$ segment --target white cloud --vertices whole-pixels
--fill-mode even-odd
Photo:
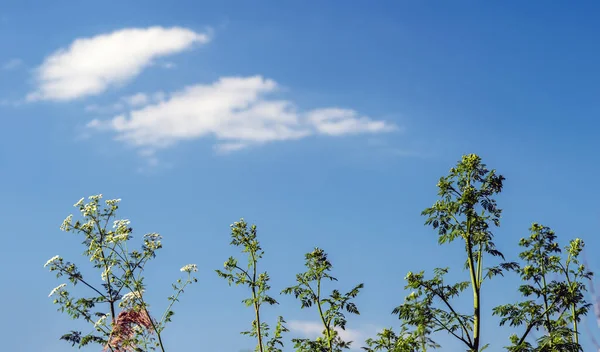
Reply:
[[[117,111],[122,111],[125,107],[124,103],[118,102],[108,106],[103,106],[95,104],[92,104],[85,106],[84,111],[90,113],[104,114],[111,113],[111,114]]]
[[[2,70],[11,71],[9,70],[14,70],[22,66],[23,65],[23,61],[19,59],[15,58],[6,62],[1,66]]]
[[[286,325],[290,330],[303,336],[307,338],[315,338],[322,334],[324,329],[322,323],[309,321],[299,321],[291,321]],[[350,329],[343,330],[336,327],[336,330],[341,338],[345,341],[353,341],[353,347],[356,348],[367,338],[366,334],[358,330]]]
[[[374,133],[392,131],[395,127],[383,121],[374,121],[367,117],[358,115],[356,111],[347,109],[331,108],[326,108],[313,111],[308,114],[308,120],[314,125],[318,132],[328,135],[335,136],[369,132]]]
[[[225,143],[217,144],[214,148],[217,152],[225,154],[231,152],[240,150],[245,148],[249,146],[249,144],[248,143],[238,142],[232,142],[230,143]]]
[[[156,102],[160,102],[165,100],[166,96],[167,95],[163,92],[157,92],[152,95],[152,99]]]
[[[123,98],[130,106],[135,107],[145,105],[150,101],[149,96],[143,93],[138,93],[124,98]]]
[[[174,54],[189,48],[193,45],[207,43],[210,39],[207,34],[197,33],[188,29],[177,27],[167,28],[159,27],[124,29],[93,37],[76,39],[68,48],[59,49],[46,58],[36,71],[37,89],[26,97],[29,101],[44,100],[66,101],[101,93],[112,86],[123,83],[140,74],[142,70],[152,64],[154,59]]]
[[[347,134],[388,132],[394,130],[395,126],[387,122],[374,120],[347,109],[330,108],[313,110],[306,113],[299,113],[292,102],[287,100],[270,99],[268,95],[277,91],[277,82],[258,76],[250,77],[224,77],[213,83],[206,85],[200,84],[188,87],[169,96],[154,93],[154,102],[138,108],[134,108],[107,121],[93,120],[88,126],[98,129],[111,130],[117,133],[117,138],[139,147],[149,149],[158,149],[167,147],[179,141],[195,139],[210,136],[219,141],[215,148],[220,152],[230,152],[254,145],[276,141],[295,140],[318,134],[338,136]]]
[[[90,113],[103,114],[114,113],[119,112],[125,110],[128,106],[132,108],[143,106],[152,103],[158,103],[164,100],[166,96],[164,92],[157,92],[151,95],[143,93],[137,93],[130,96],[125,96],[120,98],[119,102],[109,105],[104,106],[95,104],[92,104],[85,106],[84,111]]]

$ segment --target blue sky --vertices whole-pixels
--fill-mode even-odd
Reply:
[[[497,244],[510,259],[518,256],[516,245],[534,220],[554,228],[564,243],[574,237],[584,238],[594,267],[600,265],[594,254],[600,245],[597,226],[599,215],[597,176],[600,171],[599,94],[598,3],[530,2],[304,1],[103,1],[99,2],[3,0],[0,6],[0,195],[2,289],[0,293],[5,318],[0,323],[6,351],[66,351],[69,345],[57,340],[73,323],[56,311],[46,294],[59,283],[41,266],[53,255],[83,261],[78,240],[58,227],[80,197],[99,193],[123,200],[121,215],[131,220],[136,233],[161,232],[165,247],[148,269],[149,295],[161,310],[182,264],[198,263],[200,283],[185,293],[166,338],[173,351],[240,351],[251,347],[253,341],[237,334],[251,322],[251,312],[240,303],[246,291],[230,287],[213,273],[236,250],[229,247],[229,224],[241,217],[257,225],[266,255],[263,268],[271,273],[274,292],[294,283],[294,274],[303,270],[303,254],[317,245],[329,252],[342,290],[364,281],[365,289],[356,301],[362,314],[348,326],[359,336],[372,335],[377,328],[398,324],[390,311],[402,301],[405,272],[448,265],[460,268],[459,246],[438,247],[435,232],[424,226],[420,212],[436,200],[436,182],[464,153],[477,153],[508,179],[498,204],[504,209],[502,226],[497,232]],[[488,308],[518,299],[515,278],[499,279],[485,289],[484,305]],[[299,326],[316,321],[314,312],[303,312],[291,297],[280,297],[281,306],[267,310],[269,316],[282,315]],[[484,327],[483,338],[498,352],[507,341],[508,332],[498,333],[494,318]],[[445,351],[458,347],[449,342]]]

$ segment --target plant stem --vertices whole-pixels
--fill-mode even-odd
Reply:
[[[473,291],[473,343],[470,347],[473,352],[479,352],[481,322],[480,311],[480,285],[481,283],[479,279],[480,273],[480,268],[478,268],[476,273],[474,254],[473,252],[475,244],[472,241],[472,234],[471,227],[473,219],[474,210],[470,208],[471,212],[467,212],[466,227],[466,234],[465,232],[466,241],[469,270],[470,270],[471,283]],[[472,175],[469,173],[466,184],[467,189],[471,189],[471,183]],[[480,266],[481,262],[481,246],[477,265]]]
[[[190,277],[192,273],[188,273],[188,279],[180,288],[175,295],[174,298],[169,305],[165,311],[159,322],[159,327],[161,332],[164,328],[164,324],[167,323],[164,321],[168,313],[173,305],[178,299],[179,295],[183,292],[185,287],[192,282],[191,281]]]
[[[574,341],[579,345],[578,328],[576,310],[576,306],[575,304],[571,304],[571,313],[573,322],[574,334]],[[564,269],[567,282],[569,286],[569,290],[571,290],[572,286],[572,285],[569,274],[569,266],[571,262],[572,257],[570,253],[569,254],[567,258],[566,265]]]
[[[257,261],[254,252],[251,252],[252,261],[253,265],[252,290],[252,295],[255,312],[257,335],[259,351],[263,352],[263,347],[262,336],[260,316],[260,303],[258,300],[256,290],[256,285],[257,267],[256,269]]]
[[[104,250],[104,245],[103,241],[104,237],[104,229],[101,228],[99,220],[95,216],[91,216],[91,217],[96,225],[100,237],[101,255],[102,262],[104,265],[105,271],[107,274],[106,280],[107,284],[107,291],[109,299],[110,309],[112,321],[114,323],[116,318],[115,307],[115,299],[112,295],[111,282],[110,277],[108,274],[108,264],[106,261]],[[106,220],[110,219],[110,214]]]
[[[541,253],[541,247],[539,253],[541,260],[540,264],[542,272],[542,285],[543,295],[542,293],[544,303],[546,323],[546,328],[550,337],[551,335],[552,327],[548,302],[547,292],[546,269],[545,262],[544,258]],[[552,339],[549,339],[549,347],[552,348]]]
[[[466,235],[467,249],[468,262],[471,280],[471,284],[473,292],[473,341],[470,347],[471,351],[478,352],[479,348],[480,328],[480,293],[479,284],[475,270],[475,265],[473,255],[473,245],[471,241],[470,224],[470,219],[467,219],[467,231]]]
[[[317,288],[316,301],[319,313],[323,324],[325,328],[326,335],[328,343],[329,351],[333,352],[333,343],[330,330],[329,324],[327,323],[322,310],[320,298],[321,284],[321,277],[318,277],[317,284]]]

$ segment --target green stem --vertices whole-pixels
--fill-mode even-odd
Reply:
[[[160,346],[162,352],[165,352],[165,349],[162,340],[160,332],[158,330],[154,321],[151,317],[144,304],[143,308],[146,313],[148,316],[154,331],[157,333],[157,337],[159,342],[159,346]]]
[[[320,297],[321,287],[321,277],[318,277],[317,284],[317,288],[316,301],[319,313],[323,324],[325,328],[326,335],[330,352],[334,352],[333,347],[333,343],[330,330],[330,327],[324,316],[321,305]]]
[[[433,314],[432,318],[441,328],[445,330],[453,336],[464,343],[470,348],[470,347],[472,344],[464,339],[463,337],[457,335],[454,331],[454,330],[449,327],[441,321],[434,315]]]
[[[579,345],[578,326],[576,318],[576,313],[575,307],[574,303],[571,307],[572,311],[572,316],[574,328],[574,339],[576,344]]]
[[[553,301],[551,305],[547,308],[545,310],[537,319],[532,319],[528,325],[524,333],[519,340],[516,346],[519,346],[525,341],[529,334],[536,325],[539,322],[544,320],[546,315],[550,310],[554,309],[554,307],[558,301],[556,300],[554,301]]]
[[[541,260],[540,264],[542,276],[542,293],[544,304],[545,312],[546,328],[548,331],[549,336],[552,328],[551,323],[550,314],[548,302],[547,291],[546,270],[544,258],[541,253],[541,249],[540,247],[539,253]]]
[[[471,282],[473,290],[473,301],[474,305],[473,310],[473,343],[471,347],[473,352],[479,352],[481,322],[480,309],[480,285],[479,276],[476,272],[473,254],[473,249],[471,225],[473,220],[472,218],[473,214],[467,213],[466,228],[466,234],[469,266],[470,268]],[[469,174],[467,180],[467,188],[471,187],[472,174]],[[470,210],[474,213],[473,209]]]
[[[480,326],[480,291],[479,284],[475,270],[475,265],[473,255],[473,245],[471,241],[470,226],[470,222],[467,218],[467,231],[466,235],[467,249],[468,263],[470,272],[471,284],[473,292],[473,343],[470,347],[471,351],[475,352],[479,352]]]
[[[160,331],[164,330],[164,329],[166,322],[164,321],[168,313],[173,305],[178,299],[179,295],[184,291],[185,287],[191,283],[192,282],[190,278],[192,273],[188,273],[188,279],[180,288],[175,295],[173,299],[163,314],[160,321],[159,320],[159,325]]]
[[[571,305],[571,313],[573,322],[574,334],[574,339],[577,345],[578,343],[579,345],[578,328],[576,310],[576,306],[574,302]],[[572,287],[572,285],[569,274],[569,266],[571,262],[572,257],[570,253],[569,254],[567,258],[566,265],[564,269],[567,282],[569,286],[569,290],[571,291]]]
[[[64,273],[70,277],[68,278],[72,278],[75,279],[91,289],[97,293],[108,302],[109,301],[108,297],[107,297],[97,289],[91,285],[81,278],[73,275],[64,269],[59,267],[58,270]]]
[[[257,335],[259,351],[263,352],[263,347],[261,326],[260,313],[260,303],[258,300],[256,290],[256,285],[257,267],[256,269],[257,262],[255,254],[252,250],[251,254],[253,266],[253,273],[251,285],[252,289],[252,295],[255,312]]]
[[[100,239],[99,244],[101,248],[101,257],[102,263],[107,274],[106,283],[107,281],[107,288],[109,299],[110,309],[112,321],[114,323],[116,318],[115,305],[115,300],[113,296],[112,297],[112,292],[110,278],[108,275],[108,263],[107,263],[104,251],[104,245],[103,241],[104,237],[104,229],[101,228],[99,220],[94,216],[90,215],[96,225]],[[110,217],[110,213],[107,219],[107,224]]]
[[[459,323],[461,327],[463,334],[466,335],[466,339],[455,334],[452,329],[451,329],[444,324],[440,322],[438,324],[447,331],[458,339],[465,343],[468,347],[472,345],[471,337],[468,330],[461,317],[455,310],[450,303],[447,297],[441,293],[433,287],[424,284],[423,286],[433,293],[433,294],[441,299],[443,303],[447,306],[454,317]]]
[[[165,350],[161,335],[161,331],[157,327],[149,312],[146,307],[146,305],[143,299],[141,292],[140,293],[140,298],[141,305],[149,319],[151,323],[153,329],[156,333],[161,351],[165,352]],[[139,291],[137,288],[129,286],[124,280],[120,282],[125,286],[131,291]],[[134,266],[132,269],[130,261],[126,260],[125,263],[132,274],[136,268]],[[109,280],[107,277],[107,283]],[[112,276],[115,278],[117,276]]]

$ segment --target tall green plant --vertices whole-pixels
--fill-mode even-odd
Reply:
[[[392,328],[386,328],[377,334],[376,339],[370,338],[366,340],[367,347],[362,347],[362,349],[368,352],[407,352],[426,351],[427,347],[435,348],[440,346],[426,336],[417,330],[413,331],[409,331],[407,327],[403,326],[401,330],[397,335]]]
[[[525,266],[515,269],[525,283],[519,287],[520,293],[527,299],[518,303],[505,305],[494,308],[494,314],[501,317],[500,325],[508,324],[513,327],[524,327],[524,332],[510,336],[511,346],[506,348],[512,352],[547,351],[583,351],[579,341],[579,321],[589,312],[590,304],[584,299],[585,283],[592,275],[578,259],[585,244],[579,239],[572,240],[565,249],[567,255],[565,259],[561,258],[561,251],[554,232],[548,227],[535,223],[530,228],[531,236],[521,239],[519,245],[524,249],[520,256]],[[545,334],[532,344],[529,339],[533,330],[544,330]]]
[[[324,251],[316,247],[312,252],[305,254],[305,264],[307,271],[296,275],[297,284],[283,290],[282,294],[293,294],[301,303],[301,308],[316,306],[323,329],[323,335],[314,340],[306,339],[293,339],[297,351],[308,352],[336,352],[350,348],[352,341],[343,341],[335,328],[345,330],[347,322],[344,311],[353,314],[359,314],[357,307],[351,300],[357,296],[363,287],[362,283],[357,285],[351,290],[344,294],[337,290],[333,290],[329,296],[324,294],[322,288],[324,280],[337,281],[335,277],[331,276],[332,265]]]
[[[449,268],[436,269],[434,278],[427,280],[422,272],[416,274],[409,272],[406,278],[408,288],[414,290],[415,299],[405,303],[395,310],[407,324],[415,326],[423,325],[422,317],[416,318],[407,313],[416,305],[425,305],[427,314],[427,323],[430,329],[448,332],[460,341],[472,352],[478,352],[486,347],[481,340],[481,305],[482,285],[485,280],[515,266],[515,263],[504,263],[488,268],[484,267],[485,257],[498,257],[504,259],[503,255],[496,247],[493,241],[493,228],[499,226],[501,210],[497,205],[494,197],[502,190],[504,177],[497,174],[495,170],[488,170],[480,157],[474,154],[464,155],[447,177],[441,177],[437,185],[440,199],[431,207],[424,210],[422,214],[427,217],[426,223],[438,231],[438,242],[443,245],[460,239],[464,244],[465,267],[469,274],[469,280],[453,284],[446,283],[444,278]],[[473,297],[473,313],[466,314],[460,313],[453,305],[453,299],[470,286]]]
[[[269,337],[269,325],[261,320],[261,308],[264,303],[271,305],[279,304],[278,302],[268,294],[270,287],[268,283],[270,278],[267,272],[258,273],[258,261],[263,257],[264,253],[257,238],[257,228],[255,224],[248,228],[248,224],[243,219],[231,225],[231,245],[242,248],[242,253],[247,253],[248,257],[248,263],[245,269],[240,267],[236,258],[230,257],[224,264],[224,270],[216,270],[217,274],[228,281],[229,285],[247,285],[251,292],[251,297],[242,301],[249,307],[252,306],[254,310],[254,317],[251,330],[242,332],[242,334],[248,335],[256,338],[257,342],[256,351],[265,352],[282,352],[281,348],[284,346],[282,340],[282,333],[288,331],[284,324],[285,322],[281,316],[278,319],[277,324],[271,339],[265,342],[264,340]]]
[[[93,332],[71,331],[60,338],[80,347],[90,344],[99,344],[111,351],[144,351],[155,350],[166,351],[161,333],[173,315],[172,307],[186,287],[197,280],[191,273],[198,271],[195,264],[189,264],[180,269],[188,275],[185,280],[180,279],[173,285],[175,292],[169,299],[170,303],[159,320],[150,315],[149,306],[144,296],[146,286],[144,282],[143,271],[148,262],[155,257],[156,251],[162,247],[161,236],[155,233],[144,235],[141,249],[129,251],[128,244],[132,238],[132,230],[129,220],[116,218],[116,214],[120,199],[106,200],[105,204],[101,204],[102,195],[90,196],[87,204],[83,198],[74,205],[81,213],[83,219],[73,222],[73,216],[69,215],[63,222],[61,229],[82,236],[85,249],[83,255],[89,259],[93,268],[99,272],[97,277],[86,277],[76,264],[65,260],[57,255],[46,262],[45,266],[58,277],[66,277],[72,286],[83,285],[88,294],[77,297],[68,288],[67,284],[63,283],[51,291],[49,296],[54,298],[54,304],[59,305],[59,311],[67,313],[72,319],[80,319],[90,324]]]
[[[472,342],[469,338],[469,327],[473,320],[472,316],[465,314],[461,314],[454,309],[451,303],[453,299],[457,297],[469,286],[469,282],[462,282],[452,285],[444,284],[444,275],[448,272],[448,268],[436,268],[432,279],[426,280],[423,271],[416,273],[409,272],[405,278],[408,284],[406,288],[414,289],[412,293],[406,297],[404,303],[394,309],[392,314],[397,314],[405,327],[410,325],[413,329],[411,335],[417,344],[413,351],[425,352],[429,349],[434,349],[440,347],[431,337],[432,332],[442,330],[446,331],[467,345]],[[448,311],[435,305],[438,299]]]

